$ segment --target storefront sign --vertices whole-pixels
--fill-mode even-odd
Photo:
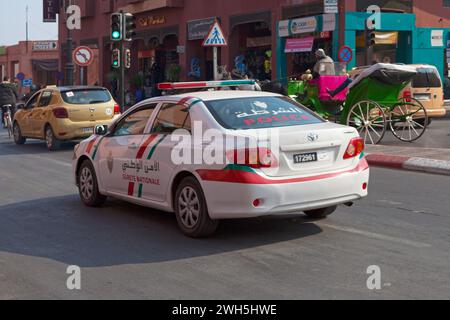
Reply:
[[[444,31],[442,30],[432,30],[431,33],[431,46],[434,47],[443,47],[444,45],[444,36],[443,38]]]
[[[308,33],[319,32],[328,32],[335,31],[337,27],[337,22],[335,14],[325,14],[323,15],[311,17],[280,21],[278,25],[278,33],[279,37],[287,37],[292,35]]]
[[[196,20],[189,21],[187,22],[188,32],[188,40],[203,40],[207,35],[210,30],[216,19],[215,17],[211,17],[211,18]]]
[[[58,48],[58,42],[56,41],[34,41],[33,43],[32,50],[35,51],[50,51],[57,50]]]
[[[268,37],[261,37],[247,38],[247,48],[271,46],[271,42],[272,38],[270,36]]]
[[[148,27],[148,26],[164,24],[166,23],[166,19],[165,16],[150,16],[148,17],[143,17],[138,19],[139,25],[142,27]]]
[[[58,0],[43,0],[43,21],[44,23],[53,22],[51,23],[57,22],[56,17],[59,10],[60,5],[60,1]]]
[[[324,0],[324,12],[327,14],[335,14],[339,12],[338,5],[338,0]]]
[[[310,52],[312,51],[314,43],[315,38],[313,37],[307,37],[305,38],[297,38],[287,39],[286,43],[285,52],[286,53]]]
[[[316,17],[308,17],[310,18],[305,18],[295,19],[291,21],[290,26],[290,30],[291,34],[297,34],[315,32],[317,29],[317,25],[318,25]]]

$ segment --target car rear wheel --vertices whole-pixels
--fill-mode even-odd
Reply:
[[[216,230],[220,222],[211,219],[209,215],[204,195],[200,185],[196,179],[192,177],[186,177],[181,183],[177,189],[175,196],[175,211],[178,225],[182,232],[188,237],[197,238],[207,237],[213,234]]]
[[[78,174],[78,184],[80,197],[82,201],[86,206],[91,207],[97,207],[103,205],[107,198],[99,192],[98,183],[94,168],[92,164],[89,160],[85,160],[81,165]]]
[[[59,150],[61,147],[61,141],[56,138],[52,129],[50,126],[47,126],[45,130],[45,139],[48,150],[53,151]]]
[[[21,131],[19,124],[16,121],[13,126],[13,132],[14,140],[17,145],[21,145],[25,144],[26,140],[27,139],[23,137]]]
[[[337,206],[333,206],[331,207],[325,208],[307,211],[304,212],[309,218],[314,219],[322,219],[332,214],[337,210]]]

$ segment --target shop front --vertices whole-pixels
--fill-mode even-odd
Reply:
[[[272,76],[272,20],[270,12],[261,12],[257,13],[251,13],[243,15],[230,16],[229,59],[229,68],[234,75],[245,72],[249,77],[260,80],[271,80]]]
[[[333,14],[325,14],[321,15],[280,21],[278,24],[277,47],[277,78],[285,83],[290,78],[296,78],[308,70],[312,70],[317,61],[315,55],[316,50],[320,48],[325,50],[327,54],[335,58],[337,54],[338,32],[336,32],[337,26],[337,15]]]

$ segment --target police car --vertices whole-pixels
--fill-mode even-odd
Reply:
[[[204,90],[155,98],[141,102],[127,111],[109,128],[98,127],[95,134],[75,147],[73,169],[82,202],[88,206],[101,206],[108,197],[118,198],[136,204],[175,213],[179,227],[189,237],[205,237],[214,233],[220,220],[303,212],[311,218],[323,218],[334,212],[338,205],[348,205],[368,195],[369,167],[364,155],[364,141],[353,128],[327,122],[311,111],[287,97],[271,93],[251,91],[225,90],[231,87],[253,85],[251,79],[237,81],[170,83],[159,84],[162,90]]]

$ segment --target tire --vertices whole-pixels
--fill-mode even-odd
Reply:
[[[219,222],[211,219],[209,215],[204,195],[200,185],[196,179],[192,177],[186,177],[179,185],[175,194],[174,206],[178,225],[181,231],[187,236],[193,238],[202,238],[210,236],[216,231],[219,224]]]
[[[99,207],[103,205],[106,201],[107,197],[103,195],[99,192],[98,185],[98,181],[96,175],[95,170],[92,164],[89,160],[84,160],[79,169],[77,173],[77,178],[79,193],[81,200],[86,206],[91,207]]]
[[[17,145],[22,145],[26,143],[26,138],[25,138],[22,136],[20,127],[18,123],[16,122],[15,121],[13,128],[13,132],[14,140]]]
[[[304,212],[309,218],[314,219],[322,219],[332,214],[337,210],[337,206],[333,206],[331,207],[325,208],[307,211]]]
[[[61,141],[56,138],[52,129],[51,126],[47,125],[45,131],[45,139],[48,150],[52,151],[56,151],[60,149],[61,147]]]

